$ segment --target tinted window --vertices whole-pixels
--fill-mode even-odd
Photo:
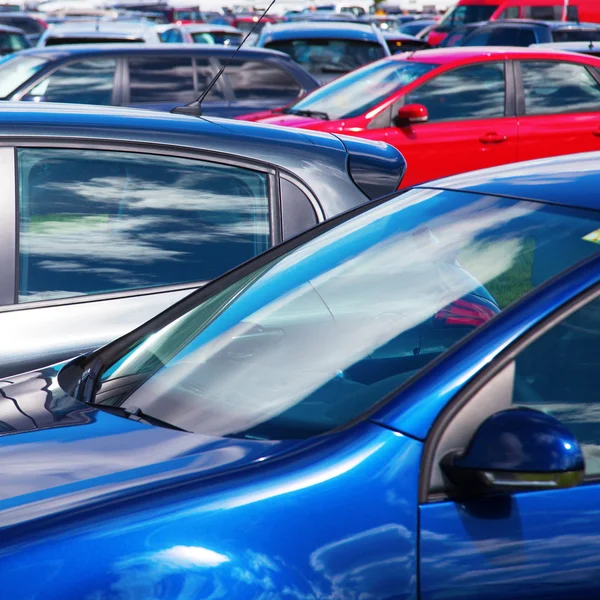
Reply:
[[[527,6],[523,8],[525,18],[528,18],[540,20],[561,20],[563,10],[563,6],[535,6],[527,7]]]
[[[268,62],[234,60],[227,68],[226,72],[232,85],[237,100],[268,99],[282,97],[296,97],[300,92],[300,87],[290,74]]]
[[[426,83],[407,95],[405,99],[406,104],[416,103],[425,105],[429,112],[429,121],[468,119],[480,119],[504,116],[505,90],[504,63],[489,63],[456,69],[441,75]]]
[[[266,175],[246,169],[187,159],[121,152],[44,149],[20,149],[18,153],[19,183],[19,302],[197,281],[211,279],[268,248],[269,244],[269,217]]]
[[[193,66],[191,57],[175,57],[171,58],[155,57],[129,58],[130,100],[131,104],[172,101],[177,102],[191,102],[197,97],[193,82]]]
[[[582,241],[582,233],[597,230],[599,214],[498,197],[418,188],[361,214],[265,264],[181,316],[154,335],[142,339],[106,373],[102,380],[137,375],[119,386],[106,386],[102,402],[139,407],[143,412],[197,433],[255,438],[295,438],[319,434],[354,420],[454,345],[542,281],[528,280],[525,266],[531,266],[531,257],[549,265],[548,278],[575,262],[598,252],[600,245]],[[552,260],[558,251],[565,260],[558,262]]]
[[[160,33],[160,39],[165,43],[183,43],[183,37],[180,31],[176,27]]]
[[[584,66],[561,62],[547,62],[527,61],[521,63],[526,109],[527,115],[563,113],[592,111],[596,112],[600,106],[600,86]]]
[[[136,38],[130,37],[121,39],[114,37],[106,37],[94,36],[88,37],[77,35],[73,36],[66,36],[54,37],[50,36],[45,39],[45,46],[63,45],[82,44],[95,44],[118,43],[143,43],[146,41],[142,38]]]
[[[17,34],[9,34],[0,32],[0,54],[4,54],[14,52],[26,48],[31,47],[27,40],[23,35]]]
[[[589,28],[583,29],[571,28],[573,29],[563,29],[552,32],[553,41],[558,42],[587,41],[600,41],[600,29],[593,29]]]
[[[242,34],[222,32],[212,32],[210,33],[204,32],[191,33],[194,43],[209,44],[221,44],[229,46],[238,46],[242,40]]]
[[[200,59],[195,59],[198,90],[197,89],[198,95],[204,91],[210,83],[216,74],[213,70],[208,60],[206,59]],[[224,95],[222,89],[220,81],[218,80],[204,100],[207,101],[220,101],[224,99]]]
[[[595,300],[571,315],[544,334],[518,355],[516,362],[516,370],[513,403],[533,408],[553,415],[566,425],[577,438],[584,452],[586,475],[600,475],[600,388],[597,383],[600,370],[600,354],[596,351],[600,334],[600,300]]]
[[[493,13],[498,9],[499,5],[459,5],[449,11],[439,24],[436,29],[441,32],[447,32],[457,26],[462,24],[489,20]]]
[[[283,238],[288,239],[304,231],[317,224],[317,216],[310,200],[302,190],[294,184],[286,180],[281,179],[280,186],[283,231]]]
[[[383,47],[375,43],[349,40],[329,39],[297,39],[269,42],[265,47],[286,53],[297,63],[314,75],[344,73],[379,59],[386,55]]]
[[[100,58],[80,61],[72,63],[60,68],[43,80],[29,92],[28,96],[48,102],[56,102],[109,105],[112,100],[116,60]]]
[[[519,18],[519,8],[518,6],[515,6],[507,8],[498,16],[498,20],[499,19]]]
[[[486,28],[479,32],[475,32],[464,40],[461,45],[468,46],[528,46],[536,42],[536,37],[534,31],[530,28],[525,28],[518,26],[513,27],[505,26]]]
[[[567,8],[567,20],[570,21],[576,21],[576,22],[580,21],[579,17],[578,8],[577,6],[569,5]]]

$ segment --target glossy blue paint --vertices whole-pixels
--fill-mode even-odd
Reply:
[[[510,196],[540,201],[546,203],[599,210],[600,204],[597,192],[600,181],[600,152],[591,152],[578,155],[570,155],[506,165],[490,169],[462,174],[442,179],[422,186]]]
[[[458,502],[445,501],[420,507],[420,600],[525,600],[586,600],[600,597],[600,584],[598,578],[600,547],[600,531],[598,512],[599,484],[592,484],[569,489],[529,492],[512,495],[502,495]]]
[[[452,466],[462,469],[505,471],[517,473],[546,473],[572,471],[584,471],[584,458],[576,437],[557,419],[540,411],[524,408],[516,408],[499,412],[485,420],[475,433],[464,455],[455,458]]]
[[[13,418],[12,424],[27,431],[1,434],[0,523],[3,538],[0,559],[4,597],[36,599],[152,599],[229,598],[241,600],[290,597],[299,599],[344,597],[416,599],[416,490],[421,443],[367,422],[346,432],[301,443],[211,438],[152,427],[97,411],[67,397],[56,388],[53,369],[26,376],[2,389],[5,397],[0,400],[0,420]],[[23,418],[19,412],[9,398],[18,396]]]
[[[475,375],[518,338],[562,305],[594,285],[600,283],[600,256],[595,256],[579,267],[542,286],[526,297],[515,306],[502,312],[444,357],[443,361],[437,362],[408,387],[373,414],[372,420],[424,441],[439,413],[446,405]]]

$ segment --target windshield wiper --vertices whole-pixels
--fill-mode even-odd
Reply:
[[[289,114],[320,118],[324,120],[330,120],[329,115],[326,113],[321,111],[305,110],[290,108],[285,108],[280,111],[285,114]]]
[[[189,433],[189,431],[173,424],[143,412],[140,408],[132,406],[124,407],[92,402],[88,402],[87,404],[97,409],[129,419],[165,428],[172,429]]]

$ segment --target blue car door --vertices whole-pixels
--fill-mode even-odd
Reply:
[[[420,600],[460,599],[513,600],[531,598],[550,600],[600,597],[600,288],[592,288],[583,298],[577,297],[554,312],[551,318],[517,342],[503,359],[507,365],[493,375],[494,363],[487,368],[488,376],[482,373],[480,387],[447,409],[434,428],[439,433],[428,441],[424,466],[420,503]],[[583,451],[586,465],[584,483],[574,488],[491,494],[476,496],[468,490],[453,490],[439,467],[440,458],[451,448],[462,450],[485,418],[501,410],[516,406],[530,407],[556,417],[575,435]],[[506,454],[521,451],[507,438]]]

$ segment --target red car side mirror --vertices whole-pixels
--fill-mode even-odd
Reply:
[[[428,121],[428,110],[423,104],[409,104],[404,106],[403,106],[398,110],[397,117],[398,125],[401,126],[418,123],[423,123]]]

